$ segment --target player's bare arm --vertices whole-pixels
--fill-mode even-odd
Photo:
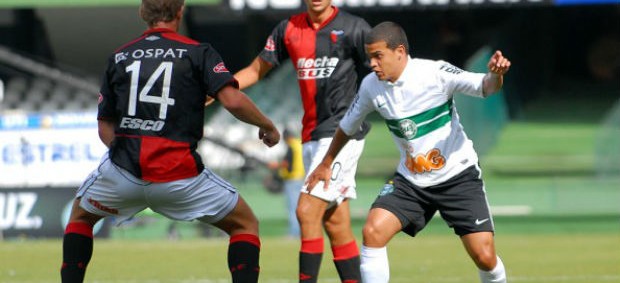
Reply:
[[[244,89],[254,84],[264,77],[273,67],[273,66],[264,60],[257,56],[249,65],[235,74],[234,77],[238,80],[240,89]]]
[[[279,132],[271,120],[267,118],[245,94],[234,87],[230,86],[224,86],[218,93],[217,97],[221,104],[232,114],[238,119],[249,124],[256,125],[259,129],[259,137],[267,146],[271,147],[277,144],[280,139],[280,134]]]
[[[500,90],[503,84],[503,75],[509,70],[511,63],[507,58],[503,56],[502,52],[498,50],[492,56],[489,61],[487,65],[489,71],[484,78],[483,83],[483,92],[485,97],[490,95]]]
[[[98,123],[98,133],[101,140],[105,145],[105,146],[109,148],[115,136],[114,129],[114,122],[105,120],[99,120]]]
[[[350,136],[346,135],[342,129],[338,128],[335,133],[329,148],[321,162],[308,177],[306,180],[307,191],[311,192],[318,182],[323,181],[324,187],[323,185],[324,190],[327,190],[330,182],[332,172],[331,168],[333,161],[341,150],[346,144],[350,138]]]

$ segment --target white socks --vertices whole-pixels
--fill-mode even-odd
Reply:
[[[361,266],[360,266],[362,278],[362,282],[367,283],[388,283],[390,275],[389,272],[389,265],[386,247],[376,248],[367,247],[362,244],[361,253]],[[505,270],[502,260],[497,255],[497,264],[492,270],[488,271],[479,270],[480,281],[483,283],[505,283],[507,282]]]
[[[505,269],[503,263],[499,257],[498,255],[497,257],[497,263],[494,269],[487,271],[479,270],[479,276],[482,283],[507,283]]]
[[[362,282],[367,283],[385,283],[389,282],[389,265],[386,247],[376,248],[367,247],[362,244],[361,255],[361,266],[360,266],[362,278]],[[489,282],[495,282],[494,280]]]

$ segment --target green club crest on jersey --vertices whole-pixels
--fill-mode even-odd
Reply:
[[[399,129],[403,137],[409,140],[413,139],[417,133],[417,124],[411,120],[409,119],[404,119],[399,121]]]

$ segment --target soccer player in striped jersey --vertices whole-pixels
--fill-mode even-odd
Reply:
[[[494,53],[488,63],[488,74],[473,73],[462,70],[444,61],[435,61],[409,57],[409,47],[405,33],[399,25],[391,22],[385,22],[375,26],[365,40],[366,51],[373,72],[365,77],[355,100],[342,120],[324,159],[307,178],[309,189],[322,180],[326,185],[330,180],[332,162],[366,116],[375,110],[383,117],[400,152],[401,158],[393,179],[384,186],[372,206],[363,229],[363,243],[361,255],[361,270],[363,283],[381,283],[389,281],[389,268],[386,245],[395,234],[402,231],[413,237],[423,229],[437,211],[460,238],[466,250],[478,268],[481,283],[506,282],[506,275],[502,261],[496,254],[494,244],[494,228],[478,163],[478,157],[459,120],[453,97],[457,92],[479,97],[486,97],[498,91],[503,83],[503,76],[508,70],[511,63],[499,50]]]
[[[290,58],[295,68],[304,110],[302,126],[303,157],[305,172],[310,172],[320,161],[325,152],[338,125],[339,120],[343,117],[355,95],[360,80],[368,71],[363,43],[364,35],[371,29],[365,20],[341,10],[331,4],[331,0],[304,0],[307,7],[307,12],[294,15],[278,24],[267,39],[265,47],[250,65],[235,74],[242,89],[255,83],[269,71],[282,63],[285,59]],[[336,268],[342,282],[352,283],[359,282],[361,276],[359,269],[359,251],[350,224],[349,199],[356,199],[355,176],[357,164],[363,148],[364,138],[370,128],[369,123],[361,123],[342,153],[334,163],[336,169],[329,190],[307,190],[302,187],[297,208],[297,215],[301,230],[301,245],[299,257],[299,282],[316,283],[324,247],[323,232],[324,227],[330,242]]]
[[[279,143],[280,135],[275,126],[252,102],[246,95],[238,90],[238,84],[215,49],[208,44],[202,44],[177,33],[184,10],[184,0],[141,0],[140,13],[149,28],[142,36],[118,49],[109,58],[100,93],[98,118],[99,134],[102,141],[109,149],[98,167],[87,178],[78,190],[63,240],[63,261],[61,269],[62,282],[71,283],[82,282],[93,251],[93,226],[104,217],[111,216],[121,223],[147,207],[171,219],[188,221],[196,220],[212,224],[226,232],[230,237],[228,251],[228,263],[233,283],[250,283],[258,281],[260,244],[257,220],[251,209],[233,186],[204,166],[195,148],[203,135],[205,103],[208,96],[216,99],[239,120],[258,127],[258,137],[269,147]]]

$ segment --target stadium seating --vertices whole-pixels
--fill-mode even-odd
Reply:
[[[88,93],[82,90],[77,89],[61,82],[54,82],[48,79],[40,77],[29,78],[24,76],[17,76],[11,78],[6,82],[4,99],[1,103],[1,110],[8,111],[43,112],[48,112],[69,111],[73,112],[86,111],[92,111],[96,110],[97,104],[97,97],[95,93]]]

